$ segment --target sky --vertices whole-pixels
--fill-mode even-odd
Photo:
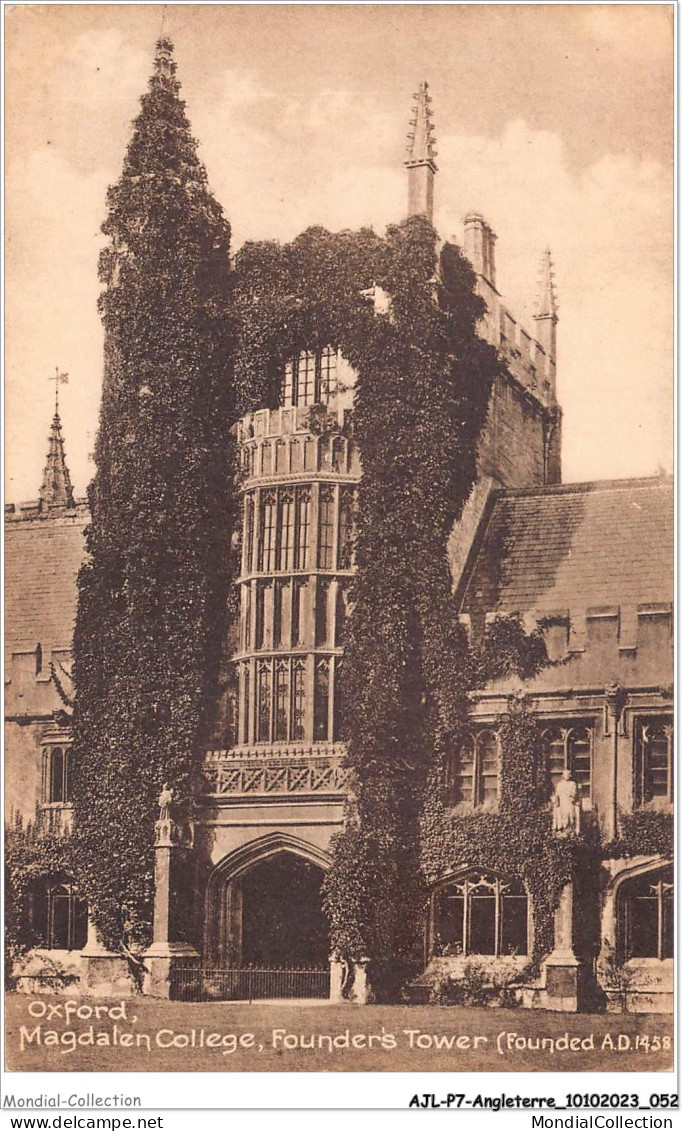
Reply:
[[[169,4],[148,4],[16,5],[6,10],[6,338],[5,343],[6,501],[18,502],[38,497],[54,401],[54,367],[70,374],[59,396],[68,461],[77,496],[90,480],[101,389],[103,334],[97,311],[97,263],[107,187],[118,178],[161,28],[172,37],[187,111],[213,191],[233,226],[233,252],[247,239],[290,239],[313,223],[335,230],[370,225],[380,232],[406,215],[406,174],[402,164],[414,90],[426,79],[432,96],[438,155],[434,223],[442,238],[462,239],[462,219],[469,210],[482,212],[497,234],[497,280],[505,303],[530,330],[542,250],[552,249],[559,301],[558,395],[564,410],[563,476],[566,481],[649,475],[672,469],[673,371],[673,5]]]

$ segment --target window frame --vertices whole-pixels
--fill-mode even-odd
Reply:
[[[549,789],[553,794],[556,784],[553,780],[548,736],[554,732],[560,735],[563,748],[562,754],[563,758],[561,772],[568,768],[580,789],[580,798],[582,803],[586,803],[589,809],[593,805],[594,776],[595,720],[578,718],[570,720],[563,719],[555,720],[542,720],[548,724],[541,730],[541,744],[543,755],[541,772]],[[571,742],[579,730],[585,730],[589,739],[589,775],[587,787],[582,779],[575,776],[574,762],[577,756],[571,748]]]
[[[674,718],[672,714],[640,715],[634,720],[633,753],[633,808],[667,808],[674,803]],[[647,777],[652,771],[651,764],[647,765],[645,743],[648,737],[646,731],[664,731],[667,745],[666,756],[666,794],[655,794],[651,787],[651,780],[647,785]]]
[[[471,797],[467,799],[457,795],[462,789],[457,785],[461,778],[458,772],[462,747],[449,758],[446,782],[446,793],[450,807],[468,806],[473,809],[488,808],[498,804],[500,796],[501,752],[499,733],[496,728],[488,724],[481,724],[474,728],[467,728],[465,741],[470,741],[472,750]],[[485,757],[484,750],[480,745],[480,740],[489,735],[494,737],[497,755],[497,771],[495,775],[483,773]],[[488,798],[483,797],[485,780],[494,776],[496,781],[495,794]]]
[[[465,872],[446,878],[435,889],[432,899],[431,930],[431,955],[437,954],[439,934],[442,901],[449,889],[456,889],[460,894],[454,897],[462,900],[462,941],[457,956],[496,959],[512,957],[512,953],[503,949],[504,931],[505,899],[524,899],[526,927],[525,936],[525,949],[516,951],[514,957],[527,958],[531,952],[531,906],[529,894],[521,876],[487,871],[483,868],[469,868]],[[471,945],[474,892],[485,889],[493,894],[489,897],[494,899],[493,951],[473,950]],[[509,891],[509,888],[519,888],[519,892]]]

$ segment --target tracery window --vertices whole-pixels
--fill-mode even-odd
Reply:
[[[623,960],[634,958],[655,958],[661,960],[673,957],[674,941],[674,897],[673,870],[670,866],[623,882],[619,891],[618,904],[618,916],[620,951]]]
[[[306,660],[302,657],[283,657],[276,660],[270,659],[259,662],[257,668],[256,743],[303,741],[306,736]],[[248,665],[244,665],[243,714],[244,722],[241,733],[243,743],[249,742],[248,723],[250,708],[250,682]]]
[[[528,953],[528,901],[524,886],[519,876],[506,877],[477,870],[473,870],[441,887],[434,898],[434,954],[486,955],[499,956],[515,954],[524,955]]]
[[[634,799],[636,805],[651,803],[665,805],[673,802],[673,733],[672,718],[655,718],[638,720],[635,731],[634,784]]]
[[[321,488],[320,492],[319,513],[319,537],[318,566],[322,569],[333,569],[334,502],[333,488]]]
[[[542,738],[545,755],[545,773],[553,790],[561,778],[564,770],[569,769],[573,778],[580,787],[582,797],[587,799],[591,797],[593,729],[581,723],[571,724],[557,724],[543,732]]]
[[[500,756],[498,735],[492,728],[486,727],[467,734],[458,750],[450,760],[446,785],[449,805],[468,804],[474,806],[489,805],[497,799],[499,792],[499,764]]]
[[[326,741],[328,737],[329,687],[330,667],[328,661],[322,660],[315,664],[314,708],[313,735],[315,741]]]
[[[62,876],[51,882],[41,882],[33,889],[32,896],[31,919],[32,925],[42,944],[48,949],[71,950],[79,950],[84,947],[87,937],[87,902],[78,896],[77,889],[69,877]]]
[[[259,557],[259,570],[266,572],[271,572],[276,568],[277,516],[277,498],[275,492],[264,492],[261,499],[261,513]]]
[[[300,570],[305,570],[308,565],[308,555],[310,520],[310,493],[308,489],[304,489],[296,491],[296,544],[295,567]]]
[[[294,496],[292,491],[281,491],[279,498],[279,521],[278,525],[279,557],[278,566],[279,570],[291,570],[294,566]]]

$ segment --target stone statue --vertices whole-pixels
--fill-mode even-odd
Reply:
[[[556,832],[578,831],[580,796],[579,786],[571,777],[571,772],[568,768],[562,772],[562,777],[556,786],[552,801],[554,809],[553,814],[553,827]]]
[[[171,811],[174,799],[174,792],[169,783],[165,782],[158,799],[159,810],[159,821],[167,821],[172,819],[172,813]]]

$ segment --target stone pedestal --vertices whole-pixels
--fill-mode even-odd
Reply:
[[[129,997],[137,992],[137,986],[127,959],[120,953],[111,952],[103,945],[93,921],[88,920],[88,934],[86,944],[80,954],[80,981],[82,990],[90,996],[105,998]]]
[[[374,1001],[374,995],[368,977],[369,958],[363,958],[349,965],[333,957],[330,961],[330,1001],[336,1003],[369,1004]]]
[[[555,912],[555,947],[544,962],[545,981],[546,985],[544,1007],[551,1010],[575,1012],[579,1009],[582,990],[582,974],[581,965],[574,952],[573,945],[573,884],[570,882],[562,889],[558,906]]]
[[[174,932],[171,899],[173,872],[178,853],[184,846],[183,833],[171,818],[165,817],[156,823],[155,852],[155,882],[153,932],[153,943],[143,954],[145,969],[143,981],[143,993],[150,996],[169,999],[171,995],[174,978],[178,968],[198,966],[200,961],[198,953],[191,945],[173,939]]]

